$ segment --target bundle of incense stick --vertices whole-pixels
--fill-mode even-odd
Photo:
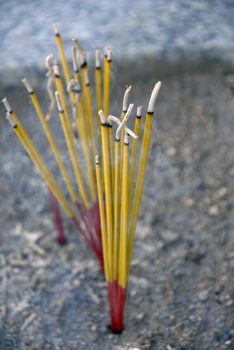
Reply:
[[[59,186],[18,117],[6,98],[2,100],[6,109],[6,116],[19,140],[37,168],[48,187],[52,207],[60,241],[64,241],[64,232],[58,205],[62,208],[67,217],[71,219],[95,255],[107,281],[110,311],[110,330],[115,333],[121,333],[124,327],[124,309],[127,285],[133,249],[136,225],[139,211],[150,145],[156,99],[161,86],[161,81],[156,84],[151,94],[143,128],[141,128],[142,114],[142,107],[138,106],[135,113],[135,120],[134,131],[126,125],[134,106],[128,103],[131,86],[126,89],[123,98],[123,103],[119,118],[110,114],[110,94],[112,53],[109,48],[105,50],[103,63],[101,59],[101,52],[97,49],[95,57],[95,90],[92,95],[86,54],[76,37],[72,41],[72,54],[73,72],[72,75],[64,51],[61,36],[55,26],[55,36],[61,62],[62,72],[54,57],[51,53],[46,59],[48,82],[47,87],[50,98],[50,103],[47,114],[45,115],[36,94],[28,80],[22,79],[41,124],[65,187]],[[50,127],[49,122],[56,105],[76,184],[73,184],[68,170],[63,163],[61,155]],[[85,160],[85,168],[80,165],[81,155]],[[78,151],[77,142],[82,145],[82,155]],[[94,108],[92,100],[94,93],[96,104]],[[64,191],[70,196],[68,200]]]

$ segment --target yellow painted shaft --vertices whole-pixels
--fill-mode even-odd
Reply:
[[[131,158],[129,172],[129,197],[128,195],[129,201],[129,209],[128,213],[130,213],[132,204],[132,199],[134,183],[135,173],[136,160],[137,156],[138,142],[139,138],[135,139],[133,139],[131,155]],[[140,135],[141,117],[136,117],[135,120],[134,133],[139,136]]]
[[[97,111],[96,109],[97,115],[100,109],[102,109],[102,72],[101,67],[99,67],[95,69],[95,78],[96,96],[96,103]],[[99,121],[99,118],[98,119]]]
[[[146,118],[143,139],[142,143],[140,159],[135,188],[136,188],[134,197],[129,229],[128,250],[128,272],[129,272],[135,235],[136,224],[139,211],[144,182],[144,178],[147,165],[148,156],[150,145],[150,140],[153,124],[153,114],[146,113]]]
[[[93,155],[93,161],[94,163],[95,156],[97,153],[97,146],[96,135],[95,133],[96,127],[93,116],[92,105],[91,90],[90,85],[85,84],[84,91],[85,109],[86,113],[87,123],[89,129],[89,133],[91,140],[91,144]]]
[[[112,191],[114,194],[114,141],[113,132],[113,128],[114,127],[110,126],[108,128],[108,136],[109,140],[108,141],[109,143],[110,161],[111,175]]]
[[[103,249],[104,262],[104,266],[105,278],[107,282],[110,281],[109,264],[108,258],[109,258],[107,242],[107,231],[106,224],[105,209],[103,191],[103,184],[101,174],[101,168],[99,163],[97,164],[96,162],[96,173],[97,185],[98,193],[99,209],[101,224],[102,245]]]
[[[49,126],[46,120],[39,102],[35,93],[34,92],[29,94],[33,105],[41,124],[45,134],[47,138],[53,154],[63,178],[70,196],[73,202],[77,204],[78,200],[76,193],[69,175],[66,170],[64,165],[62,161],[62,158],[58,149],[54,138],[51,133]]]
[[[67,85],[70,80],[71,79],[69,67],[67,61],[64,50],[61,36],[58,32],[55,36],[57,46],[59,53],[64,74],[66,83]]]
[[[105,192],[106,217],[107,227],[107,240],[108,258],[110,265],[109,264],[110,271],[110,275],[109,275],[111,282],[113,279],[113,266],[112,262],[113,246],[113,223],[112,202],[113,200],[111,182],[110,159],[109,151],[108,134],[108,128],[106,125],[102,125],[101,128],[102,143],[103,161],[104,184]]]
[[[124,143],[123,150],[123,160],[122,175],[121,198],[121,226],[120,233],[119,256],[119,268],[118,283],[122,288],[126,288],[127,280],[127,249],[128,227],[128,159],[129,145]]]
[[[120,156],[121,142],[119,141],[115,141],[115,152],[114,173],[114,240],[113,245],[114,243],[113,252],[113,256],[114,274],[114,278],[115,282],[117,280],[118,264],[118,250],[119,252],[118,246],[119,242],[120,220],[120,197],[121,193],[120,188]]]
[[[104,75],[103,94],[103,108],[104,114],[108,116],[109,114],[110,96],[111,75],[111,61],[108,61],[106,57],[104,57]]]

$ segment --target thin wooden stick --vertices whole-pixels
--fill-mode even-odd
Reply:
[[[105,278],[108,283],[110,280],[110,273],[109,268],[110,264],[108,251],[107,240],[107,229],[106,224],[105,209],[103,193],[103,183],[101,175],[101,169],[100,165],[99,156],[96,156],[96,173],[97,183],[98,193],[99,207],[101,223],[102,234],[101,232],[102,238],[103,255],[104,261],[104,266]]]
[[[100,55],[100,50],[96,50],[95,55],[95,78],[96,96],[96,106],[97,110],[96,111],[98,116],[98,112],[101,108],[102,110],[102,73]]]
[[[111,180],[110,159],[108,139],[108,128],[107,119],[105,115],[100,109],[99,114],[101,121],[101,129],[102,145],[103,161],[104,183],[105,192],[106,208],[107,233],[107,237],[108,255],[110,273],[109,275],[111,282],[113,279],[113,265],[112,261],[113,241],[113,224],[112,199],[113,201],[112,192]]]
[[[118,280],[118,284],[124,289],[126,288],[127,278],[127,247],[128,225],[128,163],[129,141],[129,137],[127,133],[126,133],[124,138],[123,155],[122,179],[121,194],[121,225],[119,247],[119,255]]]
[[[95,131],[96,127],[94,118],[93,117],[92,105],[91,90],[89,78],[88,69],[86,66],[84,74],[85,80],[84,89],[84,93],[86,112],[87,120],[88,122],[89,132],[91,139],[91,144],[93,156],[93,159],[95,159],[95,155],[97,154],[97,143]]]
[[[135,189],[136,188],[133,202],[133,206],[132,210],[129,230],[128,249],[128,266],[127,268],[129,273],[131,259],[132,255],[134,239],[135,235],[136,223],[140,206],[140,203],[142,194],[144,179],[147,163],[150,144],[150,139],[152,130],[155,105],[158,94],[161,86],[161,82],[158,82],[155,86],[152,92],[149,103],[147,112],[143,138],[138,170]]]
[[[136,162],[137,153],[138,143],[138,137],[137,139],[133,139],[132,148],[130,165],[129,172],[129,197],[128,195],[129,201],[129,207],[128,212],[130,213],[132,201],[132,197],[134,182],[134,178]],[[138,106],[135,120],[134,133],[137,135],[141,134],[140,133],[141,120],[142,110],[142,106]]]
[[[112,56],[112,52],[110,48],[107,48],[106,51],[104,58],[104,76],[103,95],[103,110],[105,115],[107,115],[109,114],[110,96],[110,92],[111,76],[111,72]]]
[[[71,77],[69,68],[65,54],[64,50],[61,36],[56,25],[54,24],[53,26],[56,42],[60,57],[64,74],[66,83],[67,85],[69,81],[70,81]]]
[[[63,223],[62,216],[60,212],[59,205],[57,200],[48,187],[48,194],[51,206],[52,214],[53,214],[54,224],[57,236],[56,234],[56,236],[57,242],[61,245],[62,245],[66,244],[66,240]]]

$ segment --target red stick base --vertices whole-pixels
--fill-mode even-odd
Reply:
[[[116,283],[118,282],[109,282],[108,285],[108,291],[110,310],[110,329],[112,333],[117,334],[121,334],[124,329],[124,308],[125,304],[126,288],[123,288]]]
[[[67,242],[65,235],[62,217],[60,212],[59,205],[57,200],[53,194],[48,187],[48,193],[50,201],[52,211],[54,220],[54,225],[56,232],[56,239],[58,243],[58,244],[62,246],[66,244]]]

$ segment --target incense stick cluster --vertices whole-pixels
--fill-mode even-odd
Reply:
[[[64,52],[61,34],[54,27],[55,37],[61,63],[62,71],[53,54],[48,55],[46,59],[47,77],[47,88],[50,100],[48,111],[45,115],[33,88],[27,79],[22,80],[27,90],[36,113],[38,117],[62,178],[64,186],[59,186],[18,117],[6,98],[2,100],[6,109],[6,116],[22,145],[32,160],[47,185],[58,234],[58,240],[62,245],[65,241],[64,231],[59,206],[72,221],[95,255],[103,272],[108,285],[108,292],[110,311],[110,327],[113,333],[123,332],[124,324],[124,309],[128,279],[133,249],[136,226],[140,205],[153,125],[155,104],[161,83],[156,84],[150,97],[147,112],[143,122],[145,128],[141,128],[142,120],[142,106],[138,106],[135,110],[135,119],[133,131],[128,126],[128,119],[133,113],[134,105],[128,103],[131,87],[127,87],[123,97],[123,102],[119,118],[110,113],[110,97],[112,53],[110,48],[105,49],[102,61],[99,49],[95,54],[95,91],[91,89],[88,64],[85,51],[76,37],[72,39],[72,47],[71,52],[73,69],[72,74]],[[76,183],[72,182],[69,172],[62,161],[62,157],[49,123],[57,108],[68,154]],[[82,145],[82,156],[78,151],[77,142]],[[85,167],[80,164],[81,157],[85,158]],[[95,94],[95,103],[92,102]]]

